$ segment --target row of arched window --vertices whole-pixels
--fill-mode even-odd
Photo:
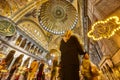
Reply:
[[[8,36],[5,38],[9,40],[7,41],[13,41],[14,42],[16,46],[18,46],[27,51],[30,53],[34,54],[35,55],[41,55],[43,52],[42,48],[41,50],[40,47],[37,46],[32,42],[26,38],[22,35],[18,33],[17,33],[13,36]]]
[[[106,76],[107,80],[119,80],[119,78],[116,73],[114,68],[112,68],[107,64],[109,63],[105,63],[105,64],[101,69],[101,70],[105,76]],[[118,71],[118,74],[120,74],[120,71]]]

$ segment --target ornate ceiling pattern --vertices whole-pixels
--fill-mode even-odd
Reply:
[[[5,15],[3,16],[9,17],[14,14],[22,8],[26,6],[28,4],[34,0],[0,0],[0,15]]]
[[[76,26],[78,18],[77,12],[74,6],[69,2],[65,0],[50,0],[42,4],[41,8],[40,9],[40,16],[38,18],[40,22],[40,25],[46,30],[54,34],[62,34],[67,30],[72,29]]]
[[[14,21],[12,22],[17,22],[17,23],[21,21],[22,21],[22,17],[23,18],[25,17],[29,20],[25,20],[27,21],[23,20],[24,21],[26,22],[25,23],[21,23],[17,25],[22,25],[22,24],[26,26],[18,26],[19,28],[25,32],[29,33],[28,35],[32,38],[38,43],[42,46],[47,49],[49,47],[45,46],[47,45],[46,35],[45,35],[43,30],[41,29],[39,25],[37,25],[36,19],[35,21],[33,20],[30,21],[29,18],[30,17],[25,15],[27,14],[35,8],[39,7],[43,3],[48,0],[35,0],[37,1],[31,0],[9,0],[11,1],[7,0],[0,0],[0,15],[8,17],[12,19]],[[34,12],[36,13],[36,11],[32,11]],[[32,15],[34,15],[33,12]]]
[[[8,17],[14,21],[14,22],[18,24],[18,27],[22,30],[27,33],[29,33],[28,35],[45,48],[48,49],[49,46],[49,51],[51,48],[55,48],[56,45],[59,41],[60,36],[58,35],[53,35],[56,34],[60,34],[64,32],[64,29],[71,29],[76,26],[77,22],[77,12],[76,1],[78,0],[50,0],[50,2],[47,0],[0,0],[0,15],[7,17]],[[53,25],[58,25],[58,27],[56,28],[52,27],[53,32],[54,31],[57,30],[62,32],[56,33],[51,33],[46,30],[42,29],[43,25],[42,27],[39,23],[39,21],[41,21],[41,19],[38,20],[38,15],[43,12],[39,12],[42,11],[42,7],[41,5],[45,5],[43,4],[47,5],[46,4],[50,6],[53,7],[52,11],[53,14],[54,12],[54,15],[50,16],[54,22],[56,17],[57,19],[56,24]],[[50,8],[46,7],[47,11],[49,11]],[[26,18],[24,19],[29,19],[30,20],[24,20],[22,19]],[[48,25],[52,24],[50,23],[52,22],[47,22],[51,24],[46,24]],[[55,1],[54,2],[54,3],[51,2]],[[51,3],[49,4],[47,4],[47,3]],[[68,3],[67,4],[67,5],[64,4]],[[59,5],[59,6],[56,5],[60,4]],[[44,19],[44,17],[41,18]],[[65,27],[68,26],[67,28]],[[47,2],[45,3],[43,2]],[[23,22],[21,21],[23,20]],[[53,6],[52,5],[53,3]],[[44,9],[46,8],[43,8]],[[44,13],[44,10],[43,11]]]
[[[48,49],[48,43],[46,39],[46,35],[45,34],[39,26],[40,25],[38,25],[33,21],[28,19],[24,19],[22,20],[18,23],[18,27],[31,37],[31,38],[41,45],[43,47],[46,49]]]

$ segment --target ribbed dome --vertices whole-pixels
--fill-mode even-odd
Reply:
[[[73,5],[67,1],[65,0],[50,0],[48,1],[43,4],[42,5],[40,11],[40,16],[38,18],[40,22],[40,25],[46,30],[52,33],[57,34],[63,34],[66,30],[71,29],[72,29],[76,26],[77,20],[78,19],[77,16],[77,12]]]

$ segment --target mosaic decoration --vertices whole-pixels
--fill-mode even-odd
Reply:
[[[50,0],[42,4],[42,5],[40,9],[40,14],[38,18],[41,26],[46,30],[54,34],[63,34],[66,30],[71,29],[72,29],[76,26],[78,18],[76,9],[75,8],[71,3],[65,0]]]
[[[35,0],[0,0],[0,15],[8,17],[12,17],[12,15],[19,11],[19,10],[27,5],[33,1]]]
[[[0,35],[7,36],[11,36],[15,34],[16,30],[15,26],[16,28],[16,26],[10,19],[3,17],[0,16]]]
[[[116,16],[112,16],[114,17],[111,17],[103,21],[99,21],[94,24],[93,24],[92,28],[88,33],[88,37],[92,38],[94,40],[99,40],[105,38],[109,38],[115,34],[115,32],[119,30],[120,28],[120,22],[118,17]]]
[[[38,44],[39,42],[39,46],[40,45],[46,49],[48,49],[48,47],[46,45],[48,44],[46,39],[46,35],[43,31],[39,26],[39,25],[34,22],[34,21],[27,19],[21,19],[19,23],[17,23],[19,28],[22,30],[31,37],[34,39],[32,40],[35,40]]]

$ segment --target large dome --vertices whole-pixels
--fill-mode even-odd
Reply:
[[[50,0],[48,1],[43,4],[42,5],[40,9],[40,16],[38,18],[40,22],[40,25],[46,30],[52,33],[57,34],[63,34],[66,30],[71,29],[72,29],[76,26],[77,20],[78,19],[77,16],[77,12],[74,6],[69,2],[65,0]]]

